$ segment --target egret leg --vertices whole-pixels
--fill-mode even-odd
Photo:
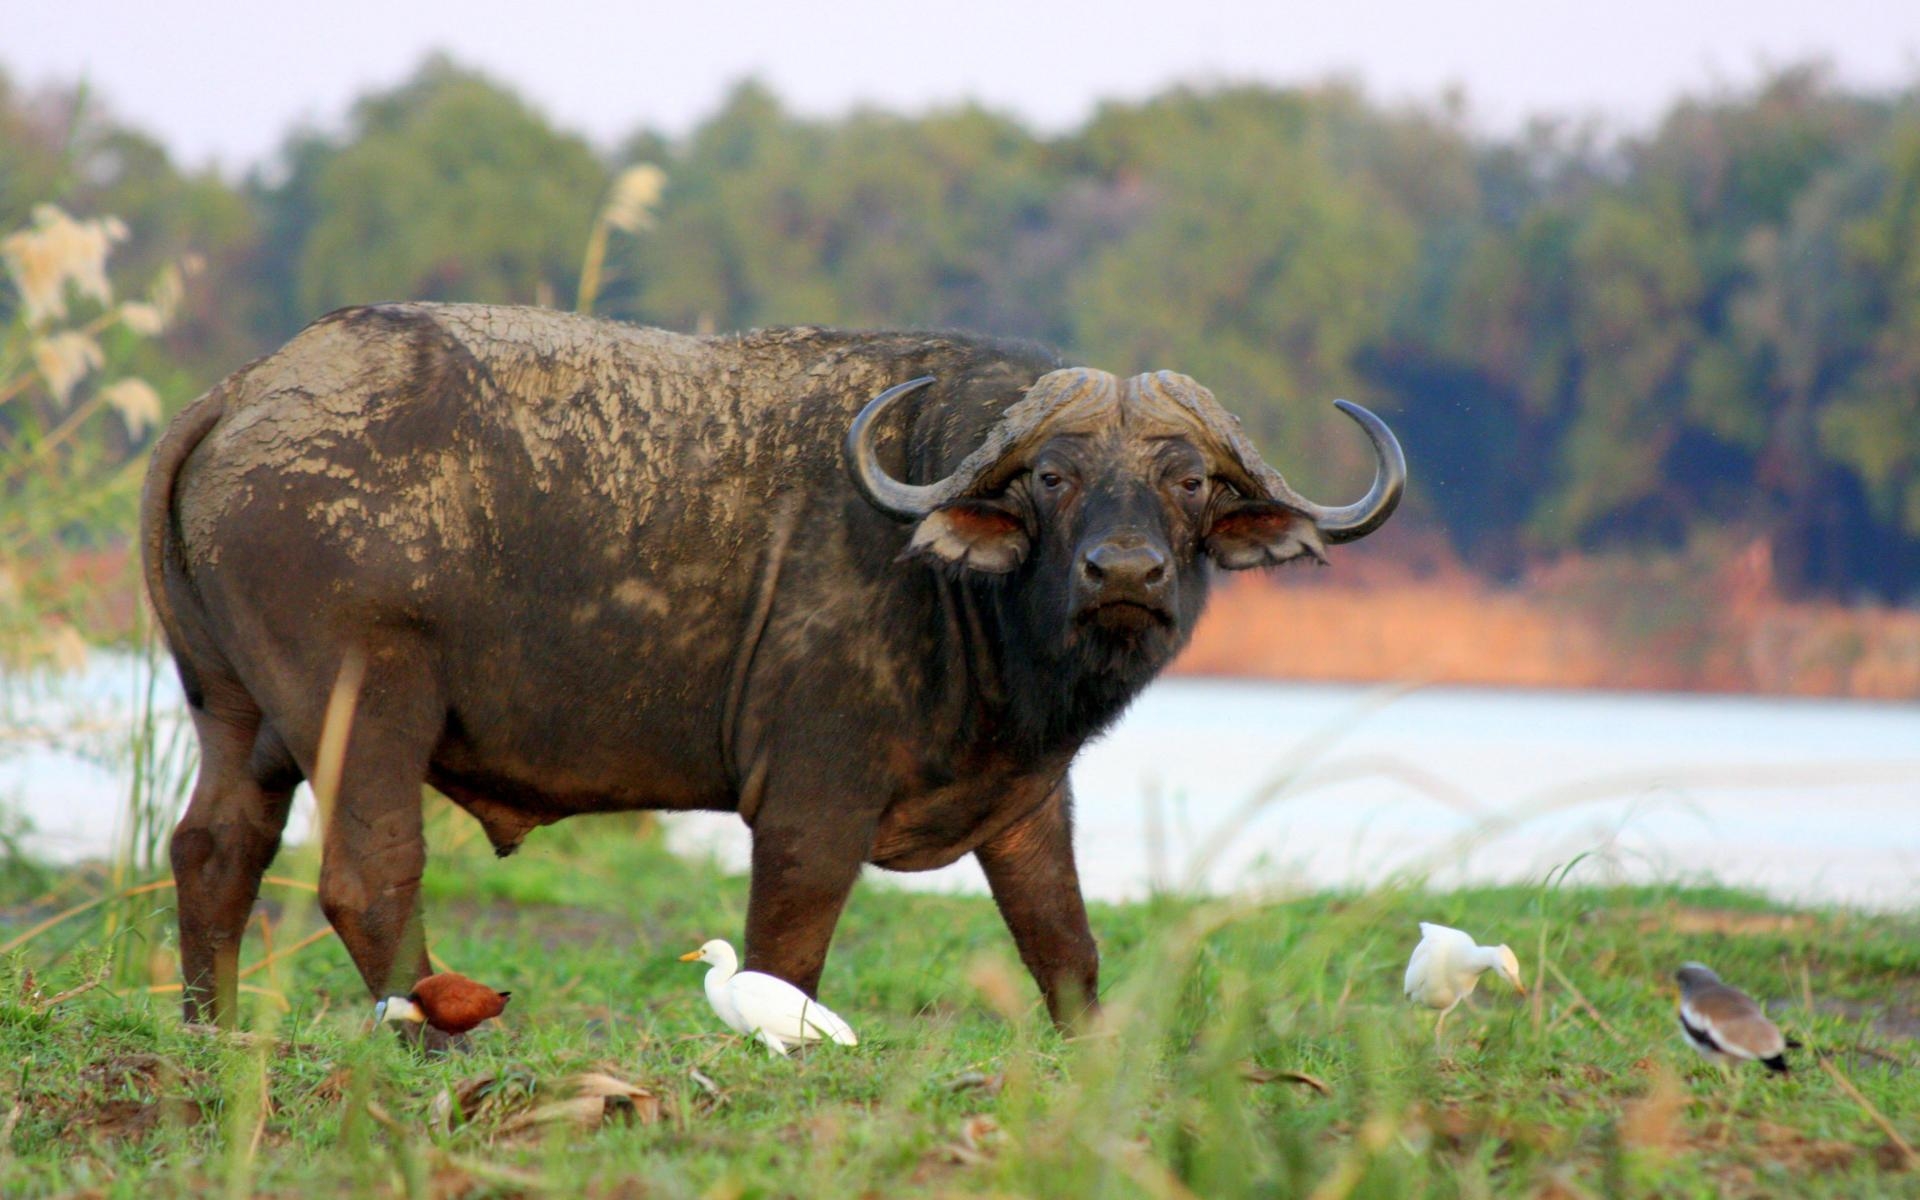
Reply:
[[[1445,1020],[1460,1003],[1464,997],[1458,997],[1441,1012],[1436,1022],[1435,1036],[1437,1048],[1441,1043],[1441,1036]]]

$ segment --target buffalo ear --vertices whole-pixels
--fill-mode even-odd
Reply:
[[[1019,567],[1029,552],[1030,542],[1024,522],[1017,512],[992,501],[962,500],[935,510],[920,521],[903,556],[990,574],[1005,574]]]
[[[1224,569],[1237,570],[1280,564],[1305,554],[1325,564],[1325,549],[1318,530],[1311,519],[1280,504],[1267,501],[1237,501],[1216,516],[1204,539],[1205,549],[1216,564]]]

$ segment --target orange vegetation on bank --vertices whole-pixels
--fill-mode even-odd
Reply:
[[[1498,587],[1450,566],[1413,573],[1393,569],[1380,558],[1360,559],[1351,570],[1298,569],[1223,579],[1191,644],[1174,666],[1175,673],[1322,681],[1431,683],[1492,686],[1743,692],[1898,700],[1920,699],[1920,611],[1779,600],[1765,548],[1750,547],[1714,569],[1680,563],[1626,570],[1577,560],[1534,574],[1523,587]]]

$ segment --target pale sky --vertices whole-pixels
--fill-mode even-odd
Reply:
[[[1532,114],[1603,118],[1614,131],[1642,128],[1677,94],[1748,84],[1768,68],[1824,56],[1849,85],[1892,90],[1920,81],[1920,4],[1909,0],[1588,0],[1318,0],[1314,3],[1195,0],[1069,4],[975,0],[962,4],[843,0],[827,4],[734,0],[608,3],[524,0],[190,0],[0,0],[0,63],[19,86],[87,80],[120,118],[156,134],[184,165],[242,170],[268,157],[298,121],[337,130],[354,96],[398,83],[434,48],[508,83],[556,122],[608,147],[643,125],[677,135],[711,112],[734,81],[755,75],[800,113],[831,116],[863,102],[908,112],[971,98],[1052,132],[1080,122],[1101,98],[1139,99],[1175,82],[1307,83],[1337,74],[1358,81],[1379,101],[1433,100],[1455,84],[1465,89],[1476,125],[1507,133]]]

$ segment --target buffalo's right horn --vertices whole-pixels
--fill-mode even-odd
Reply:
[[[893,478],[879,463],[875,445],[878,421],[897,400],[933,382],[934,376],[923,376],[886,389],[866,404],[850,425],[843,444],[844,453],[852,480],[865,498],[878,509],[901,520],[918,521],[950,498],[950,479],[924,485],[909,484]]]
[[[1345,506],[1331,507],[1301,501],[1300,506],[1313,521],[1326,541],[1336,543],[1356,540],[1378,529],[1397,508],[1405,487],[1407,471],[1404,453],[1388,425],[1369,410],[1345,400],[1334,400],[1336,407],[1361,426],[1372,444],[1376,460],[1375,477],[1367,493],[1359,500]]]
[[[1372,484],[1362,499],[1343,506],[1320,505],[1295,492],[1278,471],[1263,460],[1236,420],[1202,391],[1206,404],[1187,402],[1187,406],[1214,435],[1222,440],[1255,486],[1269,498],[1310,518],[1325,541],[1332,543],[1350,542],[1375,531],[1389,519],[1401,500],[1408,477],[1404,451],[1385,422],[1367,409],[1345,400],[1335,400],[1336,407],[1361,427],[1371,442],[1376,464]]]

